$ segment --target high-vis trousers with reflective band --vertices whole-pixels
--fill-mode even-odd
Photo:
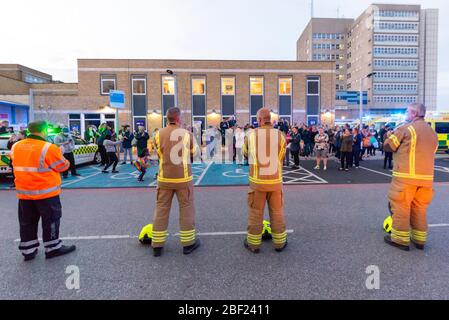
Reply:
[[[196,241],[195,222],[195,211],[194,202],[193,185],[188,186],[188,187],[180,189],[166,189],[158,187],[156,205],[153,224],[153,234],[152,245],[154,248],[159,247],[163,247],[166,241],[167,235],[167,231],[169,220],[169,216],[174,195],[176,194],[179,205],[180,236],[181,244],[184,246],[190,246]]]
[[[272,234],[273,243],[275,248],[282,248],[287,240],[287,235],[284,216],[284,208],[283,191],[281,190],[266,192],[255,190],[250,188],[248,192],[248,204],[249,208],[247,241],[250,248],[257,249],[260,247],[262,241],[263,225],[265,203],[267,202],[268,204]]]
[[[393,213],[392,217],[393,221],[391,237],[394,242],[399,244],[408,245],[410,242],[410,237],[418,244],[426,244],[428,226],[427,223],[426,214],[427,208],[431,202],[433,197],[433,190],[429,187],[423,187],[406,184],[393,179],[388,195],[389,200],[391,204],[391,208]]]
[[[32,255],[36,251],[39,246],[38,235],[38,225],[40,218],[42,218],[43,240],[46,253],[59,249],[63,243],[59,238],[59,229],[62,212],[61,202],[59,196],[55,197],[41,200],[19,200],[18,212],[19,216],[20,234],[21,241],[19,247],[19,249],[24,256]]]

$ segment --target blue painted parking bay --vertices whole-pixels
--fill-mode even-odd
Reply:
[[[284,167],[283,172],[284,185],[351,184],[390,183],[392,171],[383,169],[383,160],[362,161],[360,169],[352,169],[348,172],[342,172],[338,171],[339,162],[330,159],[327,171],[319,170],[314,170],[315,162],[311,160],[302,160],[300,168],[296,169]],[[81,177],[70,177],[62,180],[62,187],[66,189],[93,188],[118,188],[155,187],[158,182],[153,178],[158,169],[157,166],[150,167],[142,182],[137,181],[140,172],[131,164],[117,166],[118,173],[101,173],[103,168],[97,165],[81,166],[76,169]],[[248,185],[248,166],[239,166],[235,164],[211,163],[194,163],[192,167],[194,183],[197,186],[241,186]],[[435,182],[449,182],[449,162],[445,160],[437,160],[435,164]],[[9,190],[12,183],[12,178],[6,179],[2,178],[0,182],[0,190]]]

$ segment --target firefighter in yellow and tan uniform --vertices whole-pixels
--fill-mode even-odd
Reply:
[[[249,180],[248,203],[249,208],[247,237],[244,242],[245,248],[254,253],[258,253],[262,242],[263,226],[263,220],[265,204],[268,203],[273,243],[276,251],[280,252],[284,250],[287,245],[287,235],[284,216],[284,206],[282,180],[282,165],[285,154],[286,146],[286,141],[283,133],[272,126],[270,110],[266,108],[261,108],[257,114],[257,120],[259,124],[259,128],[251,131],[245,138],[245,143],[243,149],[245,155],[248,159],[250,165],[249,172]]]
[[[192,134],[186,130],[180,127],[180,119],[181,113],[179,108],[170,108],[166,113],[168,125],[156,133],[154,141],[154,146],[157,151],[159,159],[159,165],[158,182],[156,200],[156,205],[153,222],[152,246],[154,256],[160,256],[168,235],[167,231],[172,200],[175,194],[178,200],[180,213],[179,215],[180,223],[180,238],[184,254],[189,254],[200,246],[200,240],[196,238],[195,221],[194,192],[191,159],[195,151],[195,146]]]
[[[426,110],[423,104],[412,104],[407,109],[407,124],[400,126],[388,138],[384,144],[384,151],[394,153],[394,162],[393,177],[388,196],[391,207],[393,221],[391,235],[385,236],[385,243],[406,251],[409,251],[410,238],[415,247],[422,250],[426,242],[428,227],[426,217],[426,211],[433,198],[434,160],[438,145],[437,133],[424,121]]]

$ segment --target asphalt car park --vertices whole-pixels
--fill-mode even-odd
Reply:
[[[362,161],[359,169],[353,168],[347,172],[338,171],[339,163],[337,159],[330,158],[327,171],[314,169],[316,164],[314,160],[302,160],[299,169],[288,167],[283,168],[284,185],[346,184],[366,184],[389,183],[392,177],[392,171],[383,169],[383,160],[370,160]],[[70,177],[63,180],[62,187],[67,189],[86,188],[100,188],[155,187],[157,183],[154,176],[157,172],[157,166],[151,166],[142,182],[138,182],[139,171],[130,163],[116,167],[119,173],[102,173],[102,167],[97,165],[82,165],[77,170],[81,177]],[[193,174],[195,186],[243,186],[248,184],[248,167],[234,164],[210,163],[193,163]],[[442,158],[435,161],[435,182],[449,182],[449,159]],[[0,190],[10,189],[12,179],[1,179],[0,184]]]
[[[389,185],[384,183],[371,184],[341,184],[285,185],[285,209],[289,246],[283,253],[274,252],[271,242],[264,243],[260,255],[251,254],[243,248],[247,219],[247,186],[240,186],[195,188],[196,226],[203,245],[191,256],[183,256],[177,235],[179,228],[177,206],[174,202],[170,218],[169,237],[163,256],[159,258],[153,257],[150,248],[139,243],[137,237],[142,227],[151,222],[155,203],[155,188],[64,189],[62,195],[63,212],[61,236],[65,244],[77,244],[76,253],[52,260],[45,260],[41,247],[38,257],[30,263],[25,263],[18,249],[17,202],[14,191],[1,191],[0,230],[0,299],[277,299],[449,299],[449,259],[447,248],[449,237],[449,217],[447,209],[449,184],[435,184],[435,199],[429,208],[428,221],[430,225],[429,240],[425,252],[414,249],[406,253],[384,244],[382,222],[387,213],[386,195]],[[377,266],[380,272],[380,289],[371,290],[366,287],[369,266]],[[78,289],[67,288],[68,270],[75,267],[79,269],[80,285]]]

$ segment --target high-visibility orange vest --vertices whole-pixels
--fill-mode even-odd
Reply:
[[[61,151],[56,145],[52,144],[37,136],[32,135],[26,139],[18,142],[13,146],[11,155],[14,172],[17,198],[25,200],[39,200],[54,197],[60,194],[61,190],[61,180],[60,173],[65,171],[69,168],[70,164],[63,156]]]

